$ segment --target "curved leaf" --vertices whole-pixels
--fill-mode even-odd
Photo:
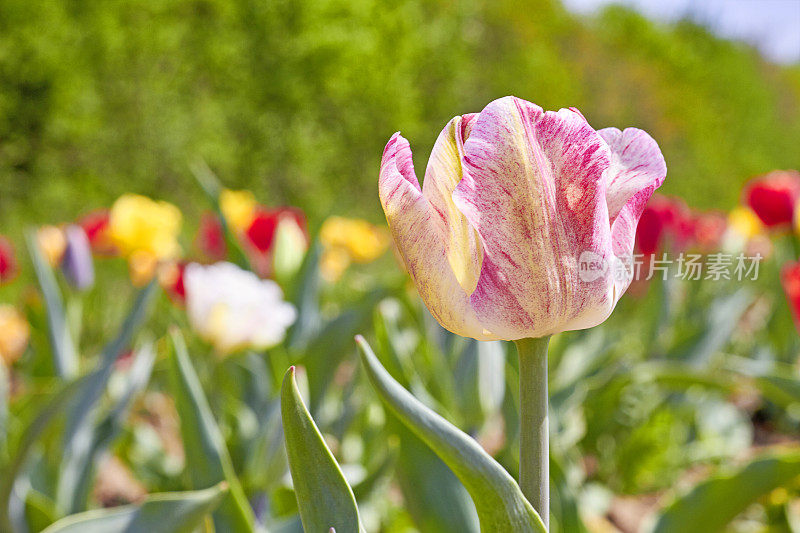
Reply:
[[[470,495],[449,467],[421,440],[392,415],[386,423],[398,426],[397,433],[400,438],[400,449],[396,478],[403,496],[404,506],[420,531],[435,531],[439,533],[476,533],[480,531],[479,519]]]
[[[694,487],[689,493],[672,503],[660,514],[653,528],[654,533],[680,532],[685,533],[707,533],[721,530],[739,514],[760,497],[779,487],[787,485],[800,476],[800,452],[794,450],[789,452],[775,453],[759,457],[733,473],[715,475]]]
[[[422,403],[395,381],[381,365],[369,346],[361,336],[357,336],[356,341],[361,350],[362,360],[372,383],[383,400],[394,414],[434,451],[452,470],[468,490],[476,506],[482,531],[527,532],[547,532],[537,513],[523,495],[517,483],[503,467],[484,451],[476,441]]]
[[[86,507],[83,498],[87,493],[84,487],[86,473],[91,471],[91,463],[94,459],[92,447],[95,437],[97,415],[96,407],[106,388],[116,360],[119,356],[130,344],[136,332],[147,317],[151,303],[158,287],[157,280],[152,280],[150,284],[139,292],[116,337],[105,346],[95,369],[88,377],[74,404],[70,405],[62,446],[63,452],[56,494],[56,503],[59,510],[67,514],[76,512]]]
[[[41,253],[35,234],[32,230],[26,233],[27,244],[39,285],[44,299],[47,312],[48,334],[51,344],[56,372],[60,377],[68,379],[78,375],[78,360],[75,344],[68,326],[62,296],[53,272]]]
[[[143,503],[136,505],[129,505],[108,509],[90,511],[76,514],[63,518],[45,529],[43,533],[189,533],[199,526],[205,516],[217,507],[227,492],[227,486],[224,482],[205,490],[154,494],[150,495]]]
[[[64,407],[83,387],[86,381],[85,376],[72,381],[63,386],[47,404],[41,409],[37,415],[24,430],[15,446],[9,446],[11,460],[9,465],[4,465],[0,474],[0,531],[11,531],[9,512],[9,501],[15,481],[19,472],[25,463],[37,440],[54,418]]]
[[[192,486],[196,488],[209,486],[224,480],[229,484],[229,491],[213,515],[214,524],[216,531],[235,532],[254,531],[254,515],[233,469],[232,463],[221,432],[213,416],[197,375],[190,361],[183,338],[177,329],[171,329],[173,349],[170,361],[170,371],[173,387],[173,395],[179,415],[181,431],[186,459],[186,467],[190,474]]]
[[[294,378],[295,367],[290,367],[284,378],[281,393],[281,408],[286,448],[300,515],[306,532],[322,532],[332,529],[343,532],[362,531],[354,495],[335,459],[331,453],[302,400]]]

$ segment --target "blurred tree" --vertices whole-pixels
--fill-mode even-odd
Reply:
[[[739,185],[750,176],[778,167],[800,167],[800,66],[780,67],[767,63],[746,45],[722,41],[689,22],[663,27],[621,7],[608,8],[595,19],[578,19],[554,0],[540,0],[521,10],[515,1],[321,0],[312,2],[240,0],[121,0],[109,2],[5,0],[0,8],[0,223],[5,232],[17,233],[22,223],[68,219],[130,191],[166,198],[191,211],[203,207],[188,169],[190,161],[201,156],[232,187],[249,187],[269,204],[293,203],[308,209],[313,221],[334,212],[352,211],[378,220],[380,211],[375,190],[380,153],[391,132],[400,129],[413,143],[418,173],[422,175],[429,149],[445,122],[455,114],[479,110],[493,98],[512,93],[551,109],[576,105],[595,127],[635,125],[646,129],[661,143],[671,172],[665,191],[685,196],[692,205],[728,207],[738,200]]]

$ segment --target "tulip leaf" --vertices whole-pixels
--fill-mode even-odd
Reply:
[[[82,470],[76,474],[77,483],[73,488],[73,508],[80,509],[85,507],[93,484],[95,466],[100,456],[106,451],[121,432],[131,403],[136,394],[147,386],[155,358],[155,353],[152,343],[148,343],[135,351],[133,364],[128,372],[123,391],[110,410],[95,425],[92,432],[92,441],[85,459],[81,464]]]
[[[68,516],[49,526],[43,533],[190,533],[202,524],[204,517],[218,506],[226,494],[227,488],[224,482],[205,490],[152,494],[139,505],[128,505],[107,509],[89,511]]]
[[[296,497],[300,514],[305,531],[310,532],[328,532],[331,528],[341,532],[363,531],[359,519],[358,511],[353,493],[335,459],[331,453],[303,401],[294,378],[294,366],[285,375],[281,390],[281,408],[286,448]]]
[[[434,531],[444,533],[478,533],[480,529],[479,521],[472,501],[468,492],[446,464],[424,443],[394,417],[390,415],[389,421],[400,427],[396,430],[400,438],[400,450],[396,475],[399,487],[403,495],[404,506],[420,531]]]
[[[305,350],[306,357],[302,361],[307,370],[310,397],[308,401],[309,410],[316,414],[328,387],[330,383],[330,377],[346,354],[352,349],[352,337],[370,322],[375,305],[385,296],[385,289],[376,289],[365,295],[358,306],[343,312],[328,322],[318,334],[310,341]],[[314,355],[323,353],[326,357],[314,357]]]
[[[357,343],[361,350],[362,360],[372,383],[379,395],[393,413],[440,457],[453,471],[469,492],[476,507],[482,531],[534,532],[547,532],[540,517],[523,495],[516,481],[473,439],[419,401],[391,377],[381,365],[369,346],[361,336],[356,336]]]
[[[695,486],[689,493],[673,502],[660,514],[653,528],[653,533],[663,533],[679,531],[683,533],[704,533],[723,530],[726,525],[760,497],[775,489],[790,484],[800,476],[800,452],[793,450],[758,457],[733,473],[717,474]]]
[[[288,346],[297,349],[302,349],[314,335],[319,332],[322,322],[319,306],[320,279],[319,268],[319,262],[321,257],[322,247],[317,239],[311,245],[305,257],[291,294],[290,300],[294,304],[298,311],[297,319],[289,331],[288,338]]]
[[[63,386],[41,410],[25,429],[19,438],[15,446],[9,446],[11,461],[0,470],[0,531],[12,531],[9,514],[9,502],[14,484],[18,474],[25,463],[37,440],[60,411],[86,384],[86,377],[74,380]]]
[[[158,286],[154,279],[150,284],[139,292],[116,337],[103,349],[96,367],[89,375],[85,386],[70,407],[62,445],[63,453],[56,495],[56,502],[59,510],[68,514],[82,510],[85,503],[82,499],[88,492],[79,487],[88,481],[84,479],[86,472],[90,471],[93,458],[92,448],[97,421],[96,406],[102,397],[112,373],[115,362],[121,353],[129,346],[134,335],[146,318],[154,295]]]
[[[27,244],[39,285],[44,299],[47,312],[48,334],[50,341],[57,375],[63,378],[68,379],[75,377],[79,369],[76,347],[69,328],[62,296],[52,269],[42,255],[34,232],[30,230],[27,234]]]
[[[200,488],[224,481],[229,484],[229,491],[213,515],[215,530],[229,532],[254,531],[254,516],[235,472],[221,432],[212,414],[211,409],[203,392],[200,381],[191,363],[184,340],[177,328],[173,328],[170,332],[173,346],[172,355],[170,359],[170,373],[173,386],[173,394],[180,420],[181,433],[186,459],[186,467],[190,474],[192,488]]]
[[[25,524],[29,532],[38,532],[43,530],[49,525],[56,521],[58,517],[56,512],[55,503],[48,497],[32,488],[29,488],[25,497],[24,508]]]

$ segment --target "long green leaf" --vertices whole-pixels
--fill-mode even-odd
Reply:
[[[295,284],[292,291],[290,300],[296,307],[298,311],[297,319],[291,328],[288,335],[288,345],[294,349],[302,349],[320,329],[322,325],[322,320],[319,307],[320,277],[319,270],[319,263],[322,252],[322,247],[316,239],[311,245],[305,257]]]
[[[218,506],[228,490],[224,482],[206,490],[151,494],[142,504],[121,506],[111,509],[95,510],[68,516],[45,529],[43,533],[189,533],[195,530],[202,522],[205,516]]]
[[[11,459],[10,464],[4,466],[0,474],[0,531],[12,531],[11,522],[9,515],[9,499],[11,495],[13,486],[19,472],[25,463],[37,440],[54,418],[85,384],[87,378],[80,378],[70,382],[60,389],[50,401],[43,407],[32,421],[25,429],[15,446],[9,446]]]
[[[653,533],[710,533],[723,530],[726,525],[760,497],[777,488],[790,484],[800,476],[800,452],[794,450],[786,452],[775,453],[759,457],[733,473],[716,475],[700,483],[687,494],[674,502],[665,509],[658,518],[653,529]]]
[[[52,349],[56,373],[62,378],[70,379],[76,376],[78,372],[78,359],[75,345],[69,329],[62,296],[52,270],[43,257],[38,246],[35,233],[31,230],[26,234],[27,244],[39,285],[41,289],[47,311],[48,333]]]
[[[351,489],[302,400],[294,378],[294,366],[285,375],[281,391],[281,408],[286,448],[299,510],[305,531],[310,532],[326,532],[333,528],[339,532],[353,532],[362,530],[354,496]]]
[[[146,319],[152,301],[158,287],[157,281],[153,280],[150,284],[139,292],[116,337],[103,349],[96,367],[89,376],[86,385],[81,391],[69,413],[63,439],[63,454],[56,495],[57,506],[60,511],[69,514],[83,510],[84,504],[82,497],[87,492],[79,488],[85,481],[85,473],[91,469],[88,464],[93,460],[92,449],[97,416],[96,407],[104,392],[113,370],[114,363],[118,357],[130,344],[136,332]]]
[[[308,401],[308,405],[311,412],[316,414],[327,389],[331,382],[330,378],[346,354],[352,349],[352,339],[355,334],[369,323],[375,306],[385,295],[385,289],[376,289],[367,294],[358,305],[345,311],[327,323],[319,333],[309,343],[305,349],[305,357],[301,360],[307,370],[310,397]]]
[[[83,470],[76,475],[78,482],[74,489],[74,494],[72,498],[75,508],[85,508],[93,485],[95,467],[99,458],[111,445],[123,429],[123,425],[131,403],[138,392],[145,388],[149,380],[155,358],[155,353],[152,343],[148,343],[136,350],[133,363],[128,373],[122,394],[115,402],[110,411],[103,416],[96,424],[92,432],[92,441],[86,460],[82,462]]]
[[[480,529],[479,520],[473,503],[469,494],[450,468],[422,441],[394,417],[390,417],[388,422],[398,426],[397,433],[400,438],[400,450],[396,477],[403,496],[404,506],[420,531],[435,531],[439,533],[478,533]]]
[[[356,341],[361,350],[362,360],[372,384],[391,411],[438,455],[453,471],[469,492],[475,504],[482,531],[527,532],[547,532],[537,513],[523,495],[517,483],[503,467],[484,451],[476,441],[422,403],[395,381],[381,365],[369,346],[361,336],[357,336]]]
[[[191,363],[183,338],[178,329],[171,329],[171,336],[174,349],[170,361],[170,371],[173,387],[173,395],[180,418],[180,424],[187,465],[193,488],[206,487],[224,480],[230,485],[230,490],[213,515],[216,531],[237,533],[254,531],[255,518],[238,479],[235,474],[230,457],[221,432],[213,416],[197,375]]]

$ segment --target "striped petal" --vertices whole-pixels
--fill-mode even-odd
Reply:
[[[462,168],[464,153],[464,143],[469,134],[478,114],[468,114],[451,120],[442,131],[434,145],[426,171],[422,189],[423,194],[437,213],[441,216],[446,234],[446,247],[448,260],[459,283],[467,294],[472,294],[477,284],[482,262],[482,247],[476,232],[453,202],[452,194],[462,177]]]
[[[654,192],[664,181],[666,174],[666,165],[657,143],[644,131],[634,128],[628,128],[622,131],[616,128],[607,128],[598,131],[599,135],[605,140],[611,151],[611,164],[608,170],[608,185],[606,196],[611,223],[612,247],[614,256],[622,258],[632,258],[637,225],[648,201]],[[618,276],[615,280],[617,299],[624,293],[632,279]]]
[[[422,193],[414,171],[410,146],[406,139],[398,133],[392,136],[384,151],[379,181],[379,195],[391,231],[400,254],[423,300],[434,317],[447,329],[457,334],[482,340],[494,338],[482,327],[469,303],[469,297],[459,282],[448,259],[447,244],[450,239],[444,217]]]
[[[605,193],[606,182],[605,171],[610,165],[610,152],[606,143],[579,114],[569,110],[545,113],[537,106],[512,96],[491,102],[480,114],[465,145],[464,176],[452,195],[455,203],[477,231],[484,245],[484,257],[479,281],[469,299],[477,316],[487,329],[503,339],[537,337],[568,329],[577,329],[597,324],[608,316],[615,300],[614,285],[608,276],[589,283],[579,280],[578,257],[587,250],[606,260],[611,260],[611,236]]]

